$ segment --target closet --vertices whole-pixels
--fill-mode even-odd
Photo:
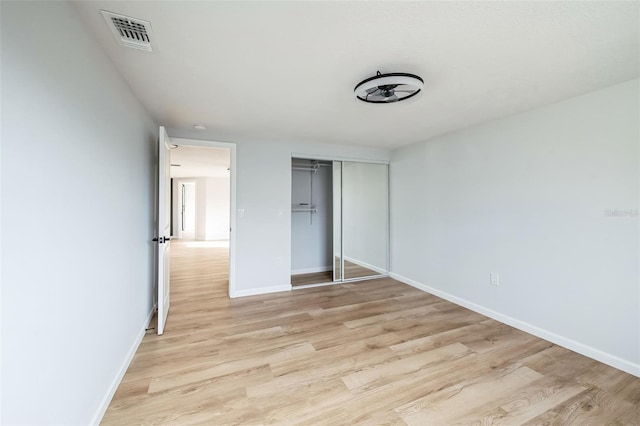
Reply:
[[[334,161],[293,157],[291,165],[292,175],[291,245],[292,285],[296,287],[336,283],[380,277],[388,274],[389,254],[389,211],[388,188],[388,164],[351,161]]]
[[[292,240],[291,249],[292,283],[302,285],[333,281],[332,250],[333,208],[332,185],[333,175],[331,162],[315,160],[293,159],[292,164],[291,220]]]

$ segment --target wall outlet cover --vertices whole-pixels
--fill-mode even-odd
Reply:
[[[491,272],[490,275],[490,284],[494,286],[500,286],[500,283],[499,274],[494,272]]]

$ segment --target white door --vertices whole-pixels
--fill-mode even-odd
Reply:
[[[158,202],[158,231],[157,235],[158,259],[158,319],[157,332],[159,335],[163,334],[168,314],[170,302],[170,226],[171,217],[170,212],[171,207],[170,166],[170,147],[171,143],[164,127],[160,126],[159,131]]]

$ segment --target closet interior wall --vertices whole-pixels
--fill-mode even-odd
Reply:
[[[332,267],[333,208],[332,195],[332,169],[331,162],[293,158],[292,163],[292,211],[291,215],[292,237],[291,255],[292,275],[331,271]]]

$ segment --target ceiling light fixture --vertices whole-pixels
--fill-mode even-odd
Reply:
[[[366,79],[359,83],[354,89],[354,93],[357,98],[365,102],[374,103],[391,103],[401,101],[412,97],[419,93],[424,86],[423,79],[416,75],[405,73],[391,73],[383,74],[378,71],[376,75]]]
[[[206,130],[207,128],[205,126],[201,125],[193,125],[194,129],[199,130]]]

